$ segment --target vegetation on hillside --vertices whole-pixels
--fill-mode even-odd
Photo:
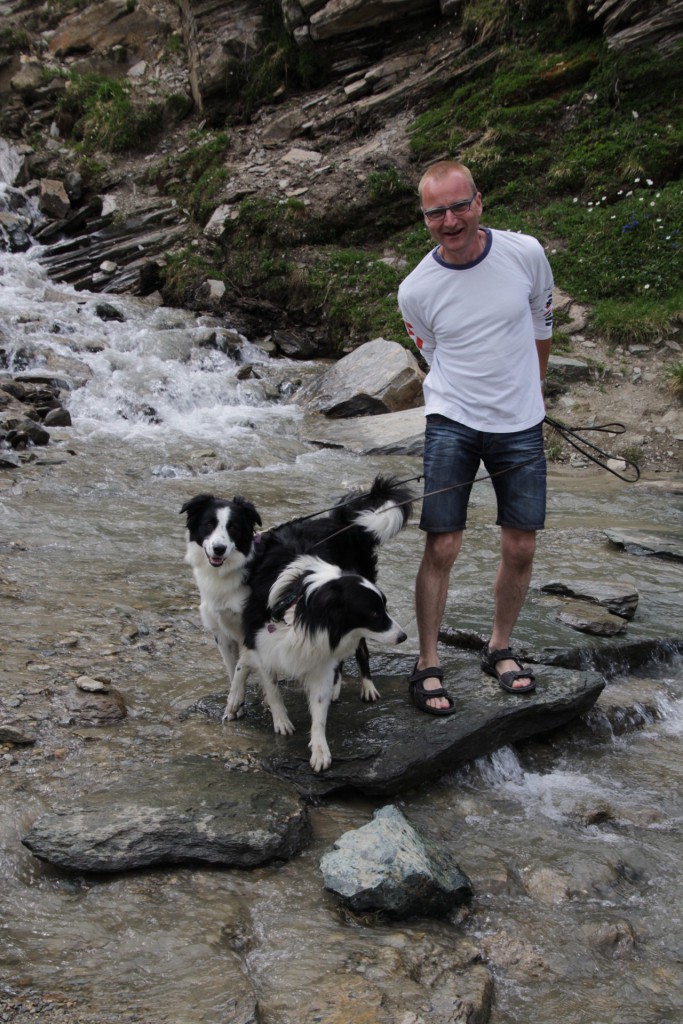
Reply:
[[[237,204],[221,242],[204,248],[199,262],[191,249],[169,265],[164,291],[168,302],[185,302],[201,266],[229,284],[233,293],[286,308],[293,323],[319,325],[333,352],[380,334],[405,340],[395,301],[399,280],[422,258],[430,243],[418,207],[415,184],[427,162],[445,154],[467,162],[484,197],[485,224],[535,234],[545,245],[559,286],[591,309],[591,326],[616,343],[653,339],[679,327],[683,315],[681,256],[683,217],[683,120],[680,115],[683,86],[683,51],[665,56],[641,50],[625,55],[609,50],[581,0],[520,0],[470,0],[463,6],[461,29],[469,46],[466,59],[476,71],[453,87],[445,87],[408,127],[413,170],[376,170],[352,204],[340,198],[324,207],[252,196]],[[170,155],[149,170],[149,179],[164,193],[178,198],[202,230],[228,184],[225,166],[232,122],[248,121],[261,104],[324,82],[327,72],[314,48],[299,48],[282,26],[280,4],[269,3],[259,59],[233,62],[225,91],[186,151]],[[152,104],[139,109],[125,82],[73,74],[59,104],[83,155],[148,147],[171,110]],[[389,251],[401,258],[387,263]]]
[[[681,258],[683,215],[683,122],[679,116],[683,79],[683,53],[665,56],[641,51],[624,55],[609,51],[593,25],[581,21],[582,4],[528,0],[512,15],[506,0],[470,0],[465,9],[463,26],[472,47],[467,58],[493,54],[474,77],[434,98],[408,129],[416,170],[410,182],[395,169],[374,173],[357,201],[319,211],[296,202],[245,199],[222,244],[210,255],[218,274],[231,281],[235,289],[286,307],[295,319],[320,322],[336,352],[379,333],[404,340],[395,298],[399,281],[427,251],[429,241],[420,216],[413,185],[425,164],[444,153],[468,163],[484,196],[486,224],[535,234],[546,247],[559,286],[591,309],[592,325],[614,342],[645,341],[677,328],[683,317]],[[401,269],[381,261],[390,248],[402,257]]]

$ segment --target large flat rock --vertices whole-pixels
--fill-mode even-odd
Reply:
[[[255,678],[249,683],[245,715],[239,726],[253,729],[263,769],[293,784],[303,796],[319,797],[350,788],[368,795],[394,794],[437,778],[463,764],[512,743],[556,729],[593,706],[605,684],[598,673],[543,666],[535,667],[539,686],[534,694],[516,696],[505,694],[494,680],[481,674],[478,664],[449,669],[445,679],[458,711],[450,717],[436,717],[416,710],[409,701],[406,677],[376,675],[375,680],[383,699],[370,705],[360,701],[355,680],[345,682],[339,702],[330,708],[326,733],[333,760],[330,769],[317,775],[310,769],[308,744],[310,723],[304,695],[294,684],[285,688],[284,699],[297,732],[291,737],[274,736],[269,715],[260,698]],[[226,696],[210,695],[191,708],[220,720]]]
[[[261,772],[231,771],[220,762],[207,757],[190,756],[130,773],[125,782],[85,796],[78,805],[61,808],[38,818],[21,841],[39,858],[65,869],[98,872],[111,872],[164,864],[199,863],[244,868],[256,867],[275,859],[288,859],[304,846],[310,834],[306,808],[292,787]]]

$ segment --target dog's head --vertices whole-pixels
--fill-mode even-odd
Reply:
[[[210,494],[199,494],[183,504],[180,513],[185,514],[189,542],[197,545],[202,548],[211,566],[218,569],[235,552],[239,552],[245,559],[252,553],[255,527],[261,525],[261,518],[254,505],[239,495],[230,500],[218,498]]]
[[[345,571],[317,557],[305,555],[295,559],[279,577],[269,593],[269,605],[274,618],[283,618],[287,621],[287,613],[295,625],[312,635],[325,631],[332,650],[349,647],[353,651],[362,637],[389,645],[402,643],[407,635],[388,612],[386,597],[376,585],[357,573]]]

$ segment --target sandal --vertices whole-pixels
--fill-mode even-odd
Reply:
[[[455,712],[454,701],[443,687],[430,690],[424,689],[423,680],[430,678],[435,678],[443,680],[442,668],[434,667],[418,670],[416,661],[412,674],[409,678],[409,691],[411,699],[416,708],[430,714],[438,716],[447,716]],[[449,707],[443,708],[429,706],[426,701],[439,697],[444,697],[449,703]]]
[[[509,648],[490,651],[487,644],[482,651],[481,660],[481,670],[497,680],[500,686],[504,691],[515,694],[525,694],[534,691],[536,687],[534,673],[529,669],[524,668],[516,655]],[[511,670],[500,674],[496,668],[496,664],[505,660],[513,660],[519,666],[519,670]],[[529,684],[516,688],[513,684],[517,679],[529,678]]]

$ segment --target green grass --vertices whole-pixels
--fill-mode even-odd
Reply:
[[[407,129],[413,160],[412,175],[389,165],[372,171],[351,202],[341,199],[321,208],[298,201],[278,202],[257,196],[244,200],[212,259],[241,293],[285,308],[293,324],[316,325],[334,352],[381,334],[407,343],[395,302],[399,280],[416,265],[432,244],[421,218],[414,187],[428,161],[446,155],[467,162],[484,197],[484,224],[534,234],[545,245],[558,285],[589,309],[589,327],[616,344],[655,339],[679,328],[682,322],[681,232],[683,228],[683,119],[679,116],[683,89],[683,47],[665,57],[645,50],[623,55],[610,50],[579,0],[469,0],[462,12],[464,33],[472,46],[465,59],[473,65],[469,77],[435,95]],[[269,1],[261,53],[256,60],[236,63],[232,85],[227,82],[223,126],[232,119],[247,119],[260,104],[323,80],[308,51],[296,53],[282,27],[278,4]],[[174,185],[201,225],[218,202],[225,179],[220,154],[208,152],[205,166],[200,145],[195,155],[175,161]],[[401,271],[380,262],[386,252],[395,252],[406,261]]]
[[[683,363],[679,362],[666,369],[665,374],[666,382],[672,394],[679,399],[683,399]]]
[[[486,225],[532,233],[545,244],[558,285],[592,310],[590,325],[614,342],[652,340],[683,323],[682,249],[683,243],[683,121],[680,117],[680,98],[683,91],[683,48],[668,58],[644,50],[632,55],[615,55],[599,40],[560,34],[554,47],[536,46],[527,36],[524,47],[515,46],[514,29],[505,21],[495,40],[499,45],[497,62],[434,102],[409,128],[412,150],[421,163],[445,152],[469,165],[484,199]],[[423,229],[417,227],[399,240],[401,249],[412,267],[430,244]],[[479,0],[468,6],[466,16],[486,24],[504,6],[496,0]],[[538,23],[547,25],[562,5],[532,4]]]
[[[78,140],[83,151],[89,154],[97,150],[109,153],[119,153],[135,150],[147,150],[152,146],[162,126],[162,106],[156,102],[140,106],[133,101],[130,87],[127,82],[94,74],[82,75],[73,72],[69,76],[68,87],[58,103],[59,110],[73,118],[73,136]]]

